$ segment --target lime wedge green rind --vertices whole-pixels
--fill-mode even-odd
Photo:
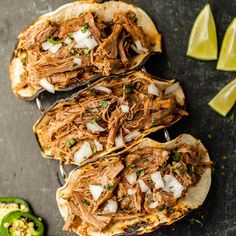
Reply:
[[[216,60],[218,55],[217,40],[216,28],[214,18],[212,14],[211,9],[209,4],[206,4],[204,8],[201,10],[196,19],[192,28],[189,40],[187,52],[187,56],[197,59],[204,60]]]
[[[220,53],[219,59],[217,65],[217,70],[230,71],[236,71],[236,16],[228,27],[225,34],[222,44],[221,48]]]
[[[236,101],[236,79],[235,79],[228,84],[221,90],[219,92],[208,104],[210,107],[223,116],[226,116],[227,114],[231,109],[234,105]]]

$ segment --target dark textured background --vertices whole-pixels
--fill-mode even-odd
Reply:
[[[187,109],[190,115],[174,126],[169,129],[172,139],[182,132],[188,132],[201,139],[208,149],[215,166],[211,190],[202,208],[192,213],[187,217],[171,226],[156,231],[151,235],[168,236],[176,235],[181,236],[199,235],[210,236],[231,236],[236,235],[236,154],[235,121],[230,121],[229,117],[223,118],[208,107],[207,103],[223,86],[236,77],[236,73],[224,73],[215,71],[216,62],[202,62],[185,57],[188,38],[193,22],[199,11],[206,4],[204,0],[138,0],[133,2],[145,10],[153,19],[163,35],[165,50],[161,56],[152,57],[146,64],[147,71],[164,78],[176,78],[180,80],[185,90],[187,101]],[[56,206],[55,195],[56,190],[59,186],[56,175],[58,168],[56,161],[44,160],[41,156],[32,131],[32,125],[40,115],[34,102],[24,102],[14,97],[11,91],[8,76],[8,65],[15,42],[16,37],[23,27],[31,22],[35,17],[57,8],[61,5],[71,1],[61,0],[0,0],[0,55],[1,59],[0,80],[0,178],[0,196],[10,195],[25,198],[32,204],[34,211],[44,219],[48,226],[48,236],[74,235],[62,232],[63,222]],[[236,14],[236,0],[210,0],[217,27],[219,45],[228,25]],[[50,104],[60,95],[52,96],[47,94],[43,97],[45,106]],[[193,218],[201,220],[204,226],[197,224],[191,225],[189,221]],[[160,135],[155,134],[151,136],[158,139]],[[212,139],[208,139],[208,134],[212,134]],[[59,96],[66,96],[65,92]],[[236,111],[235,107],[231,113]]]

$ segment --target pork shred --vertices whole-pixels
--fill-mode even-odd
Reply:
[[[27,53],[27,57],[24,58],[24,66],[26,71],[28,87],[38,88],[40,80],[45,78],[54,85],[62,88],[84,81],[86,77],[99,74],[108,76],[113,73],[130,66],[133,57],[138,54],[132,50],[131,45],[140,40],[141,45],[148,50],[150,49],[148,39],[142,28],[138,24],[136,14],[130,10],[126,12],[121,12],[118,16],[114,16],[113,22],[106,22],[98,17],[95,12],[85,12],[78,17],[70,19],[60,24],[47,20],[36,23],[25,31],[20,37],[20,41],[18,53],[19,58],[23,53]],[[88,31],[97,43],[97,46],[91,50],[82,47],[78,47],[77,43],[73,37],[73,34],[81,29],[85,33]],[[44,50],[42,44],[48,41],[51,42],[61,43],[61,46],[55,54],[48,50]],[[77,57],[82,59],[82,65],[77,65],[73,62]]]
[[[78,151],[85,141],[89,142],[91,149],[97,154],[102,151],[110,150],[117,147],[117,137],[120,137],[124,145],[129,145],[130,142],[139,138],[138,136],[132,137],[133,133],[139,134],[156,127],[168,125],[180,118],[183,114],[187,115],[183,108],[177,103],[175,95],[171,94],[167,96],[164,93],[164,87],[156,85],[159,90],[160,96],[151,96],[148,92],[148,85],[154,81],[145,74],[139,71],[138,74],[128,76],[115,81],[111,80],[104,81],[79,94],[79,96],[72,100],[63,102],[47,113],[45,119],[46,123],[42,120],[38,125],[36,130],[40,143],[45,149],[49,149],[52,157],[59,159],[68,163],[74,162],[74,156],[76,151]],[[93,123],[99,126],[103,130],[100,132],[96,131],[92,131],[87,127]],[[60,74],[50,77],[51,82],[55,80],[62,83]],[[74,72],[68,72],[64,75],[73,80]],[[164,159],[159,160],[158,154],[155,161],[152,161],[154,166],[160,161],[164,161]],[[95,89],[101,87],[109,90],[110,93]],[[102,150],[98,149],[96,145],[97,141],[102,146]],[[123,112],[122,107],[127,106],[129,112]],[[73,146],[68,147],[67,142],[73,140]],[[147,148],[144,155],[148,154],[152,151]],[[141,167],[146,168],[144,163],[140,163]],[[139,156],[139,153],[132,154]],[[131,134],[131,140],[128,139]],[[170,86],[169,84],[164,86]]]
[[[81,168],[81,173],[74,183],[74,187],[67,191],[64,197],[68,202],[68,216],[64,228],[65,230],[70,231],[76,230],[82,234],[87,235],[89,230],[103,232],[118,221],[131,220],[154,212],[161,211],[168,215],[173,213],[178,202],[172,192],[167,191],[163,188],[156,188],[151,179],[152,173],[159,171],[162,177],[167,174],[176,177],[173,166],[178,162],[182,165],[194,165],[196,171],[192,171],[188,168],[182,176],[182,180],[178,179],[184,186],[183,196],[189,187],[196,185],[204,172],[205,164],[203,160],[204,153],[200,149],[198,145],[189,145],[186,144],[175,147],[166,149],[155,147],[145,147],[132,151],[127,152],[121,156],[104,159],[91,164],[87,167]],[[89,190],[89,184],[104,186],[104,190],[101,195],[96,201]],[[118,207],[117,211],[106,212],[104,208],[109,201],[117,202]],[[131,184],[127,180],[126,176],[133,172],[137,172],[137,180]],[[146,192],[142,192],[139,182],[140,178],[150,189]],[[190,178],[191,183],[186,185],[183,180],[185,177]],[[188,153],[188,157],[184,154]],[[130,192],[131,188],[133,192]]]

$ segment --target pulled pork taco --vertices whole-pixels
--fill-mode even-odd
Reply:
[[[171,81],[158,80],[146,73],[141,71],[137,71],[125,76],[117,78],[105,78],[98,81],[86,89],[75,94],[69,99],[57,101],[47,112],[45,112],[33,128],[42,151],[43,156],[65,162],[67,164],[74,164],[81,165],[94,159],[119,149],[128,148],[143,137],[150,133],[171,125],[181,119],[182,116],[188,114],[185,110],[185,97],[182,89],[179,83],[173,80]]]
[[[164,225],[169,225],[185,216],[190,211],[197,208],[202,205],[208,193],[211,183],[211,163],[208,153],[203,144],[188,134],[184,134],[169,142],[165,143],[159,143],[153,140],[146,138],[142,140],[135,146],[119,155],[107,157],[73,170],[70,174],[65,185],[57,190],[57,201],[60,212],[65,221],[64,230],[76,233],[82,235],[107,236],[131,233],[137,235],[151,232]]]
[[[13,91],[16,96],[25,99],[33,99],[40,93],[45,90],[53,93],[56,91],[69,90],[82,85],[103,76],[128,72],[142,65],[149,55],[155,52],[161,52],[161,36],[150,18],[143,10],[132,4],[120,1],[107,1],[103,3],[97,3],[102,1],[89,0],[87,1],[78,1],[64,5],[55,11],[42,16],[36,20],[22,32],[18,35],[18,44],[14,52],[13,58],[10,64],[10,78]]]

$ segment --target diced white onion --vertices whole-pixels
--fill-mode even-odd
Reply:
[[[124,138],[126,142],[130,142],[140,136],[141,136],[141,132],[137,131],[139,130],[135,130],[125,136]]]
[[[96,147],[96,150],[99,151],[103,151],[103,145],[100,143],[99,143],[95,138],[94,143]]]
[[[163,178],[165,187],[163,188],[161,188],[165,191],[169,192],[173,192],[174,194],[174,198],[176,198],[176,199],[180,197],[181,197],[182,192],[184,189],[184,187],[179,182],[176,178],[170,175],[165,175]]]
[[[164,187],[164,183],[160,172],[158,171],[155,172],[151,174],[151,178],[155,185],[155,187],[156,189]]]
[[[170,94],[174,92],[178,89],[179,85],[179,82],[175,83],[165,89],[165,95],[166,95]]]
[[[17,58],[13,60],[13,65],[14,71],[13,69],[14,76],[14,80],[12,81],[14,86],[18,84],[19,83],[21,83],[21,75],[22,75],[24,71],[23,66],[23,64],[20,58]]]
[[[103,211],[105,212],[109,212],[113,213],[117,212],[118,208],[118,206],[117,202],[112,200],[108,200],[108,202],[104,208]]]
[[[53,46],[49,48],[49,51],[54,54],[58,52],[58,51],[62,46],[61,42],[60,44],[53,45]]]
[[[80,58],[74,58],[74,64],[78,64],[76,65],[81,66],[82,64],[82,59]]]
[[[86,124],[86,128],[92,132],[102,132],[106,130],[100,126],[94,121],[93,121],[91,122],[90,122]]]
[[[125,176],[128,182],[128,183],[132,185],[137,179],[137,173],[136,172],[132,172],[131,174]]]
[[[129,106],[127,105],[121,105],[121,108],[122,112],[127,113],[129,113]]]
[[[64,41],[68,46],[71,45],[72,41],[72,39],[68,37],[66,37]]]
[[[151,189],[145,184],[145,183],[142,179],[138,179],[140,187],[142,192],[146,192]]]
[[[93,155],[93,153],[90,145],[89,142],[84,142],[80,149],[74,153],[74,161],[79,164],[85,160],[86,159]]]
[[[51,93],[55,93],[55,89],[53,84],[52,86],[51,82],[50,84],[46,78],[42,79],[39,81],[40,86],[46,90]]]
[[[87,49],[91,50],[97,46],[98,44],[94,37],[92,36],[90,31],[88,30],[87,29],[84,33],[80,28],[80,30],[74,33],[73,36],[77,44],[75,47],[78,48],[89,48]]]
[[[74,33],[73,32],[73,37],[78,44],[82,39],[87,38],[90,36],[91,36],[91,32],[88,30],[85,31],[85,33],[82,29],[81,27],[81,29]]]
[[[87,38],[86,39],[84,42],[87,48],[90,50],[94,49],[98,44],[94,37],[92,36],[91,36]]]
[[[135,189],[129,188],[127,192],[128,194],[129,195],[133,195],[138,191]]]
[[[43,44],[42,42],[42,49],[46,51],[50,49],[53,45],[53,44],[47,41],[46,40]]]
[[[96,200],[99,198],[103,191],[103,187],[100,185],[89,185],[89,190],[93,197],[95,201]]]
[[[102,86],[95,86],[95,89],[101,91],[105,92],[109,94],[112,93],[112,90],[106,87]]]
[[[155,202],[151,202],[149,206],[149,208],[153,209],[157,207],[158,206],[158,202],[156,200]]]
[[[148,93],[156,96],[159,96],[159,92],[155,84],[153,83],[152,83],[148,85]]]
[[[122,139],[121,135],[117,136],[115,138],[115,146],[117,147],[121,147],[125,145],[123,138]]]

